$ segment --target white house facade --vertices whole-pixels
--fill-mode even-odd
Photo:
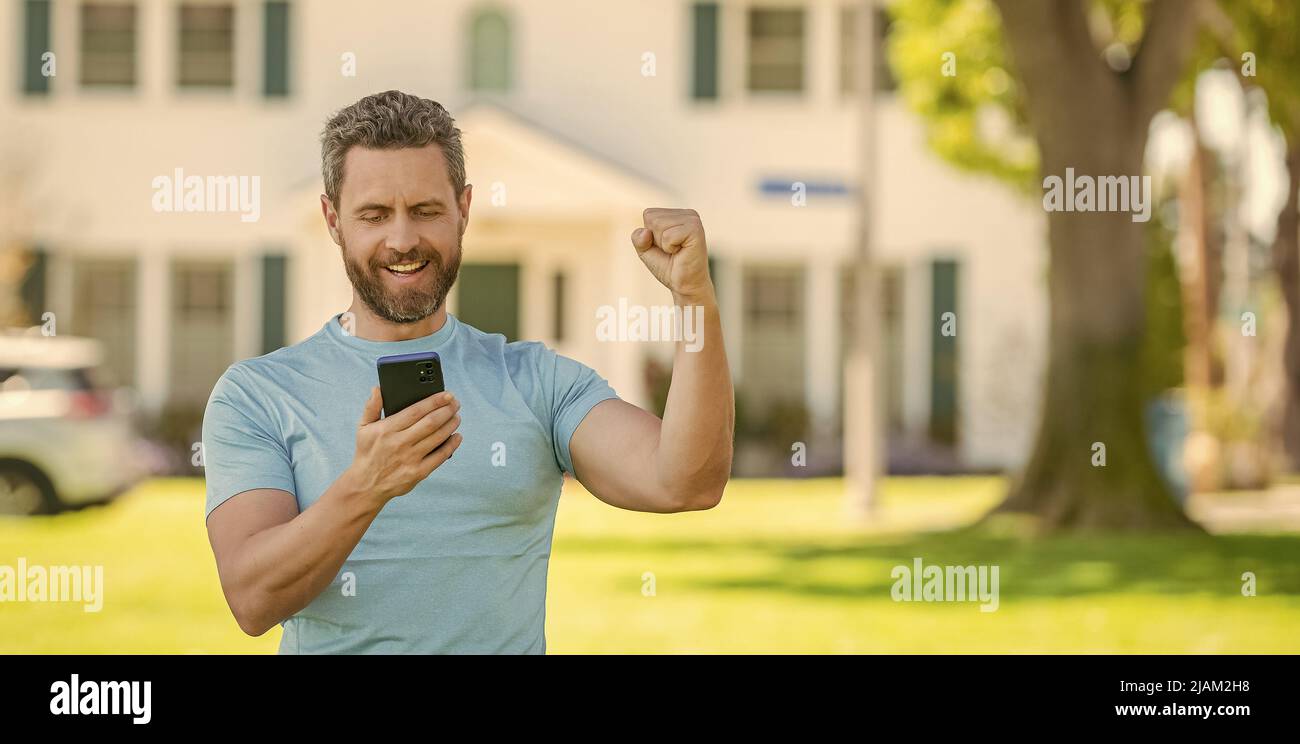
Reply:
[[[22,286],[31,316],[54,311],[61,332],[104,339],[111,372],[138,391],[144,408],[201,407],[214,380],[233,362],[309,336],[350,301],[347,279],[320,217],[319,130],[329,114],[367,94],[395,88],[441,101],[456,116],[464,138],[474,199],[452,311],[471,324],[515,338],[539,340],[598,369],[627,400],[652,406],[656,390],[646,364],[671,359],[671,342],[605,341],[597,332],[602,309],[672,302],[641,266],[628,239],[646,206],[690,206],[704,217],[732,369],[747,416],[780,433],[780,407],[807,415],[810,471],[831,472],[838,466],[847,267],[856,246],[860,105],[851,66],[855,3],[832,0],[609,1],[343,0],[18,0],[0,4],[0,32],[18,52],[0,58],[0,153],[6,164],[0,191],[22,217],[6,229],[28,257]],[[893,463],[898,469],[1015,467],[1028,456],[1045,344],[1044,223],[1040,210],[993,183],[956,173],[927,152],[917,124],[884,83],[876,94],[878,152],[872,242],[883,272],[882,366]],[[158,183],[182,183],[191,175],[248,194],[256,181],[256,210],[205,201],[203,211],[186,210],[184,197],[160,210]],[[938,332],[946,312],[955,316],[956,336]]]

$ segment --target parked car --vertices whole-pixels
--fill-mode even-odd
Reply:
[[[99,384],[102,346],[93,339],[69,337],[46,337],[23,331],[0,332],[0,514],[40,514],[107,500],[134,484],[145,474],[140,462],[138,438],[133,427],[129,397],[125,391],[114,391]]]

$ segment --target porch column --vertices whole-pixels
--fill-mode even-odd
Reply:
[[[805,267],[804,327],[805,341],[805,381],[804,400],[810,416],[811,434],[809,462],[813,462],[812,449],[814,444],[827,446],[832,438],[838,412],[836,406],[839,381],[840,343],[840,291],[838,265],[832,257],[817,256],[809,260]]]
[[[141,407],[150,412],[158,412],[166,402],[169,394],[170,362],[170,320],[173,316],[171,305],[170,257],[156,245],[143,245],[137,255],[136,330],[136,380]]]

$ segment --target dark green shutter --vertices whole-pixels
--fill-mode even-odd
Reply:
[[[692,98],[699,100],[709,100],[718,98],[718,61],[719,15],[718,3],[697,3],[693,5],[693,63]]]
[[[955,335],[943,336],[944,313],[951,312],[957,315],[958,289],[958,263],[950,260],[940,260],[932,263],[932,314],[931,397],[929,431],[931,438],[938,442],[954,445],[957,440],[958,418],[958,336],[962,330],[960,316],[955,321]]]
[[[262,353],[268,353],[286,345],[286,302],[287,264],[286,257],[282,255],[264,255],[262,261]]]
[[[46,287],[47,253],[38,247],[33,247],[30,252],[32,261],[23,278],[20,290],[21,299],[28,317],[28,322],[36,323],[40,321],[42,314],[49,309],[46,305]]]
[[[564,340],[566,307],[566,277],[562,271],[557,271],[554,275],[553,298],[553,327],[552,337],[554,341],[559,342]]]
[[[518,264],[467,264],[462,266],[459,279],[458,302],[456,316],[461,320],[478,329],[488,333],[502,333],[508,341],[519,340],[519,268]]]
[[[50,2],[46,0],[27,0],[24,4],[25,31],[24,62],[24,83],[23,92],[30,95],[46,95],[49,91],[49,78],[42,74],[42,55],[50,50]]]
[[[265,3],[264,22],[264,94],[267,97],[281,97],[289,95],[289,3],[282,1],[270,1]]]

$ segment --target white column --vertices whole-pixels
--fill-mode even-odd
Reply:
[[[839,15],[842,2],[829,3],[811,3],[805,6],[805,76],[806,96],[808,101],[834,103],[838,97],[840,48],[839,37]]]
[[[136,81],[142,100],[157,102],[166,100],[175,84],[178,48],[178,4],[155,1],[137,4],[136,53]]]
[[[168,398],[170,373],[171,292],[170,257],[159,245],[142,245],[137,262],[136,320],[137,342],[136,385],[140,395],[140,404],[145,410],[157,412]]]
[[[233,93],[236,99],[246,101],[259,99],[262,94],[263,76],[265,63],[263,25],[263,3],[255,0],[239,0],[235,5],[235,76]],[[298,11],[296,7],[289,12]]]
[[[42,313],[48,310],[55,313],[57,334],[71,334],[73,329],[74,301],[74,256],[60,251],[52,251],[47,254],[46,279],[47,296],[46,301],[47,307],[35,309],[38,324]]]
[[[79,87],[80,50],[79,45],[80,11],[81,3],[53,2],[50,7],[51,19],[50,40],[51,50],[55,55],[55,74],[50,80],[50,96],[65,96],[76,95]],[[17,21],[14,25],[6,27],[17,38],[18,29],[22,28],[22,3],[11,3],[16,10],[15,17]],[[10,58],[15,60],[19,59],[17,54],[11,54]],[[21,77],[16,77],[12,80],[21,80]]]
[[[838,413],[836,407],[839,361],[840,299],[838,265],[832,256],[818,256],[805,263],[804,327],[805,331],[805,404],[809,410],[814,440],[824,442],[831,436]]]
[[[733,380],[740,380],[743,370],[742,344],[744,329],[744,299],[743,264],[739,257],[729,256],[715,256],[714,267],[716,273],[713,277],[719,300],[719,314],[722,325],[727,357]]]
[[[603,293],[601,303],[607,303],[617,307],[619,298],[626,297],[630,303],[639,302],[642,293],[638,291],[637,285],[645,268],[631,250],[621,250],[628,238],[627,224],[638,224],[628,219],[612,219],[604,252],[610,267],[608,282],[609,291]],[[601,344],[608,347],[609,370],[600,370],[623,400],[648,409],[651,403],[644,381],[643,361],[647,353],[646,342],[630,342],[608,341]],[[589,325],[593,336],[596,323],[594,307]],[[670,296],[665,289],[663,302],[671,302]]]
[[[526,250],[513,259],[518,263],[520,272],[519,325],[520,340],[541,340],[549,346],[553,346],[554,341],[551,336],[553,325],[553,302],[550,276],[553,270],[550,258],[535,250],[531,251]]]

